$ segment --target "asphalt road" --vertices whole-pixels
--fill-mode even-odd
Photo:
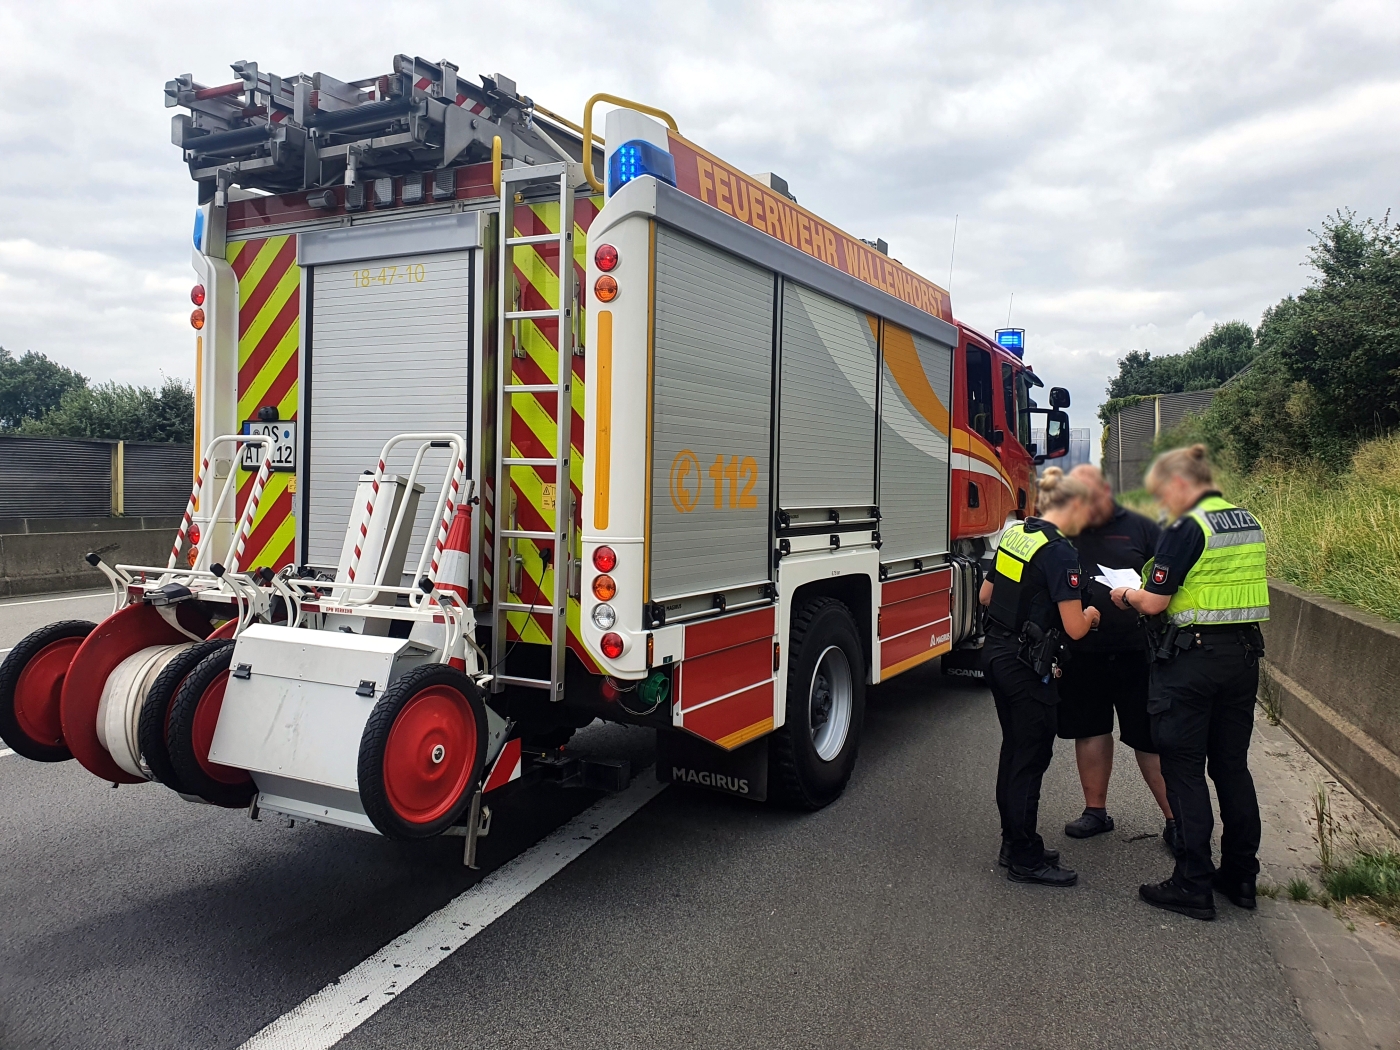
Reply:
[[[1126,752],[1110,798],[1119,830],[1084,843],[1064,840],[1058,829],[1081,808],[1070,748],[1061,746],[1047,779],[1041,828],[1082,876],[1074,890],[1010,885],[996,868],[997,826],[992,790],[998,733],[988,694],[975,684],[943,679],[930,667],[871,692],[860,764],[845,797],[818,814],[800,815],[673,786],[391,1002],[338,1044],[346,1048],[391,1047],[951,1047],[1314,1047],[1254,917],[1221,902],[1220,920],[1206,924],[1156,911],[1136,901],[1136,884],[1168,874],[1158,815]],[[156,784],[112,789],[72,763],[45,766],[7,755],[0,763],[0,1047],[235,1047],[479,880],[461,866],[461,839],[402,845],[338,828],[250,821],[246,814],[187,804]],[[499,807],[481,858],[486,872],[500,866],[599,797],[540,784]],[[103,613],[107,597],[43,605],[0,604],[0,649],[42,621]],[[648,762],[650,733],[595,725],[578,736],[580,747]]]

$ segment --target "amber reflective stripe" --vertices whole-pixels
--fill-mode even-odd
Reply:
[[[612,389],[613,317],[611,310],[601,310],[598,317],[597,334],[597,374],[593,380],[596,384],[595,457],[595,504],[594,527],[599,530],[607,529],[609,518]]]

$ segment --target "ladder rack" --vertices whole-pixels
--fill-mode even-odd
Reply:
[[[558,163],[503,169],[499,220],[500,242],[498,283],[496,443],[493,536],[492,690],[513,686],[545,690],[554,702],[563,699],[572,532],[572,502],[569,497],[571,460],[573,321],[577,292],[573,265],[574,187],[585,182],[580,164]],[[510,292],[515,247],[558,244],[559,294],[557,310],[519,310]],[[555,383],[513,383],[511,326],[519,321],[553,319],[557,322]],[[547,614],[550,624],[550,675],[547,679],[513,676],[503,672],[508,648],[508,613]],[[556,410],[553,457],[514,456],[511,431],[512,397],[554,393]],[[511,469],[518,466],[553,470],[556,493],[552,531],[520,529],[512,518]],[[542,574],[542,584],[548,584],[549,605],[510,601],[517,540],[532,540],[549,560]],[[527,194],[531,204],[559,202],[559,230],[555,234],[515,236],[514,211]]]

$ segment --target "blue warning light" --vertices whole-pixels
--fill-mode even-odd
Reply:
[[[1011,329],[1000,329],[995,332],[995,338],[998,346],[1009,351],[1015,356],[1019,358],[1023,356],[1024,348],[1024,329],[1013,328]]]
[[[609,197],[624,185],[643,175],[651,175],[672,186],[676,186],[675,162],[670,153],[643,139],[635,139],[622,144],[609,158],[607,188]]]

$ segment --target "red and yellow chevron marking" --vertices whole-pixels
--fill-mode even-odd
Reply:
[[[553,468],[511,467],[509,480],[516,503],[516,527],[524,530],[553,531],[556,512],[567,512],[572,494],[577,527],[581,522],[583,462],[584,357],[569,355],[574,377],[572,386],[571,473],[567,490],[559,490]],[[511,247],[514,273],[519,290],[519,305],[509,308],[527,310],[558,309],[560,291],[560,260],[557,246],[544,244]],[[560,332],[554,319],[522,320],[514,337],[511,383],[540,384],[557,382]],[[509,424],[513,457],[553,457],[557,430],[557,407],[555,394],[515,395]],[[555,565],[544,566],[540,549],[549,545],[518,539],[517,551],[522,557],[521,592],[508,600],[550,607]],[[557,233],[559,229],[559,204],[518,205],[514,210],[515,236]],[[601,207],[601,198],[579,198],[575,199],[573,269],[581,288],[584,277],[588,228]],[[511,639],[548,645],[551,620],[546,610],[536,614],[508,613]],[[567,610],[568,644],[590,669],[594,666],[577,637],[580,621],[580,602],[570,597]],[[576,321],[580,335],[586,329],[583,306]],[[566,356],[572,339],[567,331],[563,335]],[[572,555],[581,556],[578,545]]]
[[[239,281],[238,418],[240,422],[255,418],[259,407],[276,405],[281,419],[294,420],[297,414],[300,283],[301,273],[296,261],[296,238],[292,234],[229,243],[226,257]],[[294,561],[294,474],[287,472],[273,472],[263,492],[241,564],[246,569],[265,566],[276,569]],[[240,471],[237,508],[242,511],[257,473]]]

